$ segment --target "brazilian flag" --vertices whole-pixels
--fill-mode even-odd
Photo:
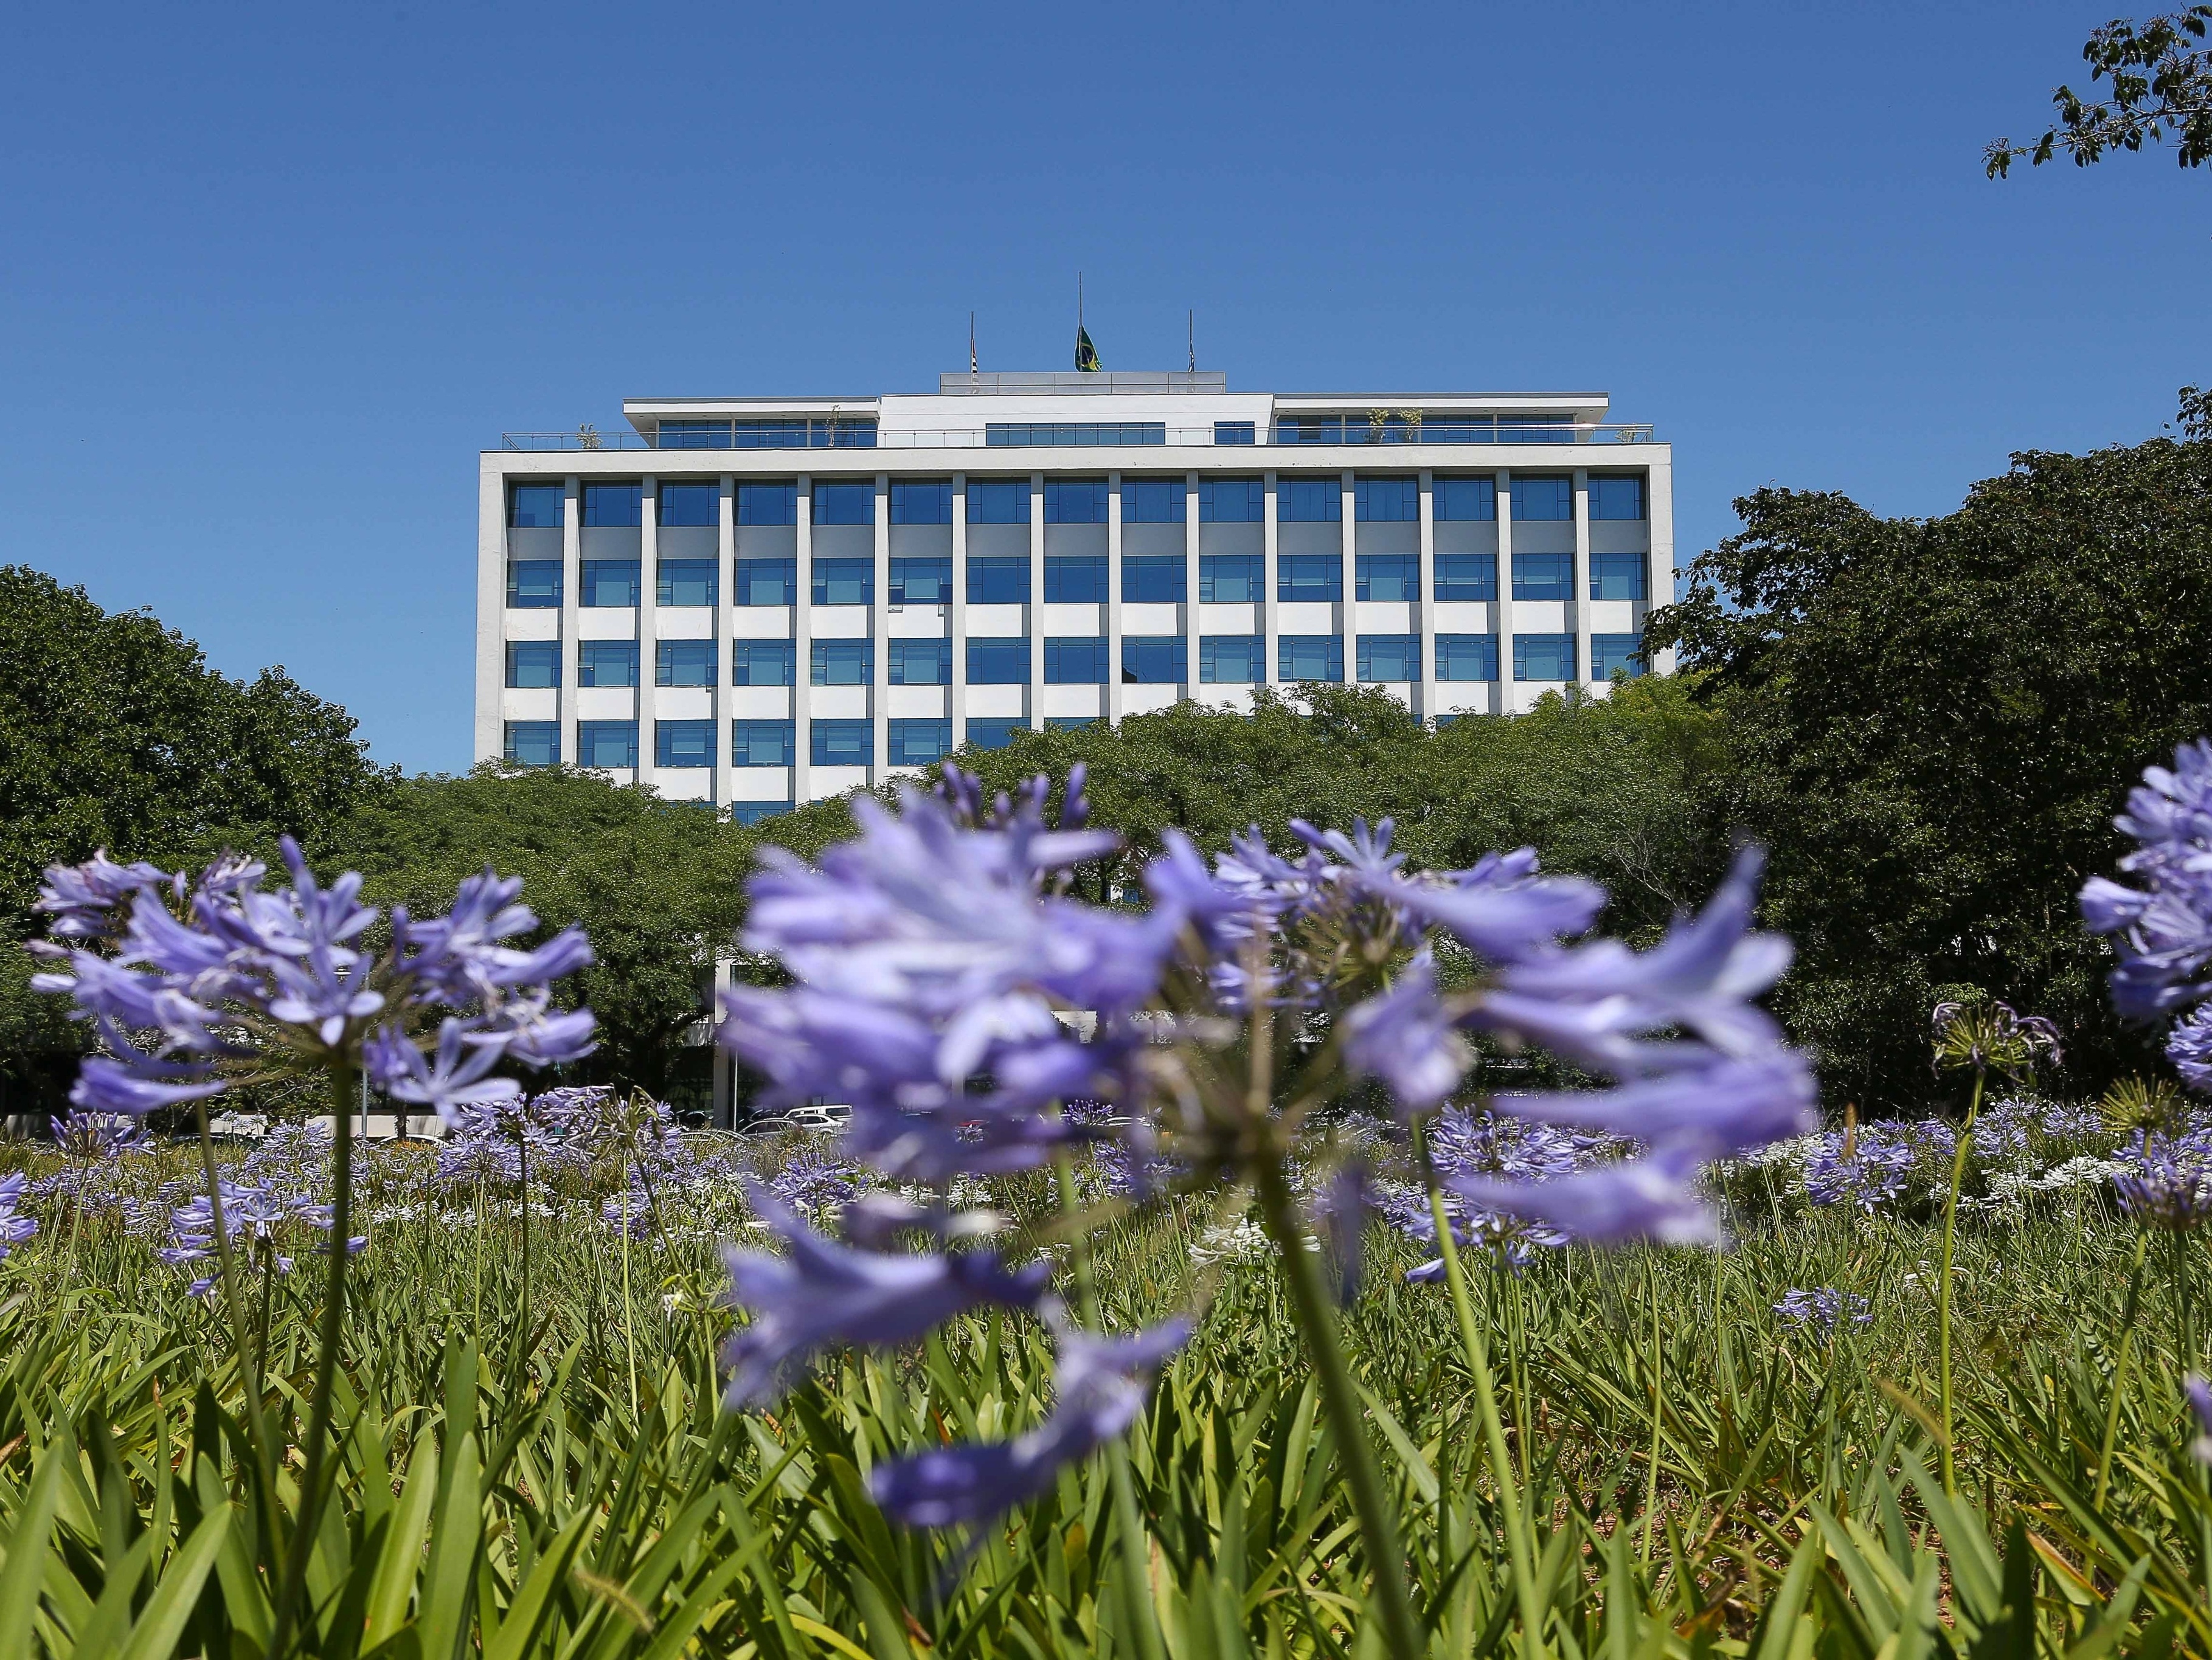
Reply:
[[[1085,329],[1079,324],[1075,351],[1075,369],[1081,373],[1099,373],[1102,367],[1095,348]]]

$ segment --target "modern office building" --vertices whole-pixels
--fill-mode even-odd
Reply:
[[[1521,710],[1565,682],[1603,691],[1615,669],[1634,673],[1645,612],[1673,593],[1670,451],[1646,427],[1609,423],[1605,394],[1234,394],[1218,373],[947,373],[933,396],[629,399],[623,433],[513,434],[481,457],[476,754],[539,765],[564,761],[652,783],[668,798],[709,801],[750,819],[928,764],[962,743],[1002,744],[1014,728],[1114,719],[1187,700],[1248,707],[1255,685],[1349,681],[1383,685],[1425,719]]]

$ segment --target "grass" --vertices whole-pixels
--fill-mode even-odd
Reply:
[[[592,1178],[562,1178],[531,1227],[531,1325],[521,1324],[522,1232],[509,1192],[469,1215],[476,1195],[430,1192],[424,1153],[404,1148],[374,1158],[362,1186],[371,1243],[358,1261],[337,1396],[338,1497],[313,1541],[304,1647],[336,1657],[1052,1656],[1146,1654],[1133,1609],[1148,1609],[1167,1657],[1377,1655],[1370,1561],[1273,1255],[1228,1239],[1214,1201],[1180,1201],[1122,1218],[1097,1238],[1097,1283],[1104,1324],[1125,1330],[1196,1304],[1203,1316],[1128,1442],[1143,1539],[1122,1536],[1103,1460],[1066,1471],[1048,1497],[973,1539],[896,1531],[864,1495],[872,1463],[945,1438],[1018,1433],[1049,1403],[1051,1343],[1028,1318],[975,1316],[904,1353],[834,1356],[768,1411],[723,1412],[715,1374],[717,1243],[745,1222],[731,1190],[672,1192],[628,1266]],[[1523,1273],[1468,1258],[1534,1561],[1534,1628],[1522,1618],[1470,1374],[1444,1287],[1405,1284],[1413,1247],[1379,1227],[1343,1331],[1432,1655],[1623,1659],[1711,1653],[1770,1660],[2212,1652],[2204,1585],[2211,1510],[2179,1388],[2198,1245],[2158,1237],[2135,1275],[2139,1234],[2092,1188],[1961,1218],[1955,1299],[1958,1500],[1936,1481],[1936,1229],[1925,1219],[1812,1209],[1757,1172],[1735,1184],[1730,1251],[1547,1251]],[[265,1354],[263,1407],[289,1451],[270,1493],[241,1450],[242,1372],[228,1317],[111,1215],[52,1215],[0,1273],[0,1654],[260,1657],[270,1636],[272,1536],[297,1506],[321,1275],[255,1275],[248,1340]],[[1784,1327],[1771,1307],[1789,1289],[1826,1285],[1865,1296],[1873,1318],[1826,1337]],[[993,1201],[1018,1221],[1051,1207],[1048,1176],[993,1184]],[[188,1148],[138,1160],[148,1192],[198,1157]]]

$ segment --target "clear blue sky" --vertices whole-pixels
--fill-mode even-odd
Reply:
[[[149,605],[234,676],[274,662],[355,712],[379,758],[433,770],[468,762],[476,453],[507,430],[615,425],[624,395],[924,390],[963,360],[972,307],[987,368],[1066,367],[1076,270],[1087,273],[1090,328],[1109,368],[1179,367],[1186,307],[1197,309],[1200,363],[1253,390],[1601,388],[1675,444],[1682,560],[1729,531],[1729,499],[1767,482],[1842,489],[1887,514],[1940,513],[2017,448],[2084,448],[2155,433],[2179,384],[2212,378],[2203,337],[2212,182],[2154,154],[1984,182],[1980,144],[2035,135],[2084,35],[2120,3],[1090,7],[379,4],[40,7],[12,16],[10,93],[0,111],[0,559],[44,567],[112,608]]]

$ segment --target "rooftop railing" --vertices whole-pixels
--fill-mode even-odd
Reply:
[[[991,423],[982,427],[928,430],[846,427],[779,432],[755,428],[702,433],[696,426],[647,434],[628,430],[603,433],[591,426],[556,433],[503,432],[500,448],[517,451],[695,451],[838,449],[935,450],[1188,447],[1297,448],[1358,446],[1637,444],[1655,441],[1651,423],[1551,422],[1521,415],[1375,424],[1362,417],[1304,417],[1278,421],[1270,428],[1254,422],[1218,422],[1188,427],[1151,422],[1097,423]]]

